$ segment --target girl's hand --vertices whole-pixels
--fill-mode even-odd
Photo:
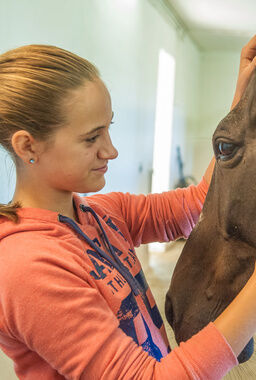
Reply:
[[[255,287],[256,289],[256,264],[255,262],[254,271],[251,277],[250,276],[250,280],[254,282]]]
[[[256,35],[254,35],[251,39],[243,48],[241,52],[240,60],[240,64],[238,77],[236,89],[234,97],[231,108],[232,109],[235,107],[241,98],[248,84],[249,80],[254,68],[256,67]]]

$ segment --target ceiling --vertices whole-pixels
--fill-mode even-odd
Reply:
[[[256,0],[165,0],[166,3],[179,22],[190,35],[200,48],[204,50],[213,49],[230,49],[234,50],[239,49],[256,33]]]

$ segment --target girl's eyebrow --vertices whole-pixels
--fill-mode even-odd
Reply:
[[[85,137],[94,133],[100,130],[105,128],[105,126],[100,126],[98,127],[97,127],[88,132],[84,134],[80,135],[80,137]]]
[[[105,128],[105,126],[100,126],[98,127],[97,127],[86,133],[79,136],[80,137],[85,137],[100,130]],[[112,112],[112,116],[111,121],[112,121],[114,116],[114,112]]]

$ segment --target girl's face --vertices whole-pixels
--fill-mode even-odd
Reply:
[[[40,177],[50,188],[61,191],[85,193],[98,191],[104,187],[105,183],[104,173],[106,174],[108,161],[117,157],[118,153],[112,144],[109,133],[109,128],[113,115],[110,96],[103,82],[99,78],[92,81],[88,81],[82,86],[72,91],[63,103],[63,108],[67,122],[65,126],[57,130],[53,137],[53,141],[41,154],[38,161],[38,168],[40,173]]]

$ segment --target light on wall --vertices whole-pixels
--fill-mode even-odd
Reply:
[[[152,193],[159,193],[169,190],[170,168],[171,147],[174,95],[175,67],[175,61],[173,57],[164,50],[162,48],[159,53],[158,79],[157,90],[156,110],[155,129],[153,160],[152,189],[151,189]],[[165,250],[165,244],[161,243],[153,243],[149,245],[149,251],[156,251],[161,252]]]
[[[138,0],[117,0],[116,3],[119,7],[131,8],[131,9],[135,8],[138,2]]]
[[[161,48],[159,55],[158,81],[157,90],[156,112],[153,160],[152,192],[161,192],[169,190],[170,166],[171,143],[172,135],[173,104],[174,100],[174,86],[175,64],[174,58],[164,50]]]

